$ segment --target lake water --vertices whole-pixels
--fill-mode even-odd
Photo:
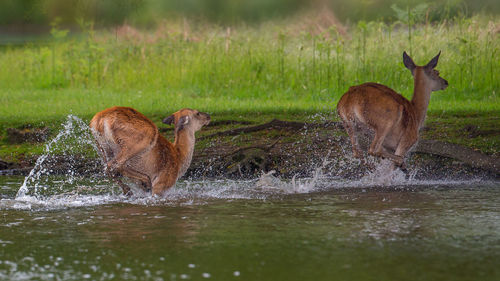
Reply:
[[[324,178],[313,184],[309,181],[283,182],[271,176],[252,181],[182,181],[163,199],[140,196],[129,198],[120,195],[116,187],[103,178],[74,180],[63,189],[57,185],[64,181],[53,180],[42,189],[59,191],[15,198],[24,178],[2,176],[0,182],[0,280],[288,280],[500,280],[500,182],[468,181],[405,182],[398,185],[383,187],[363,183]]]

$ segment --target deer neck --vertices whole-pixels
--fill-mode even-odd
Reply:
[[[423,125],[425,120],[428,107],[430,100],[431,89],[429,83],[426,83],[426,78],[421,71],[416,71],[414,81],[414,91],[411,103],[414,109],[416,119],[418,123],[418,128],[421,128]]]
[[[195,136],[194,132],[188,129],[184,129],[178,132],[177,132],[175,137],[174,146],[178,154],[179,163],[179,167],[178,178],[182,176],[187,170],[191,163],[194,149],[195,140]]]

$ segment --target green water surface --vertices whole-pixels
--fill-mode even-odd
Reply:
[[[136,201],[117,196],[109,202],[52,208],[44,207],[30,207],[24,203],[17,204],[14,198],[23,178],[0,177],[0,279],[5,280],[500,280],[500,186],[499,182],[440,184],[384,188],[376,187],[327,188],[304,194],[266,194],[243,199],[186,197],[182,200],[165,202]],[[81,200],[78,196],[64,200]],[[211,187],[217,190],[217,182]]]

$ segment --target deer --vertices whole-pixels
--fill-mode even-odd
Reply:
[[[385,158],[392,160],[393,168],[399,167],[403,170],[407,169],[403,159],[410,149],[417,143],[419,136],[419,130],[423,127],[429,105],[431,92],[446,89],[448,85],[447,81],[441,77],[436,68],[441,51],[424,66],[417,66],[407,53],[403,52],[403,64],[411,73],[414,79],[413,97],[409,100],[385,85],[370,82],[350,87],[346,93],[341,97],[337,105],[337,112],[350,139],[354,157],[364,161],[362,153],[359,147],[357,136],[357,128],[364,127],[374,132],[374,137],[368,149],[368,155]]]
[[[125,195],[132,195],[131,188],[120,179],[121,175],[139,184],[147,192],[151,191],[152,195],[163,196],[166,190],[174,186],[178,179],[184,175],[191,163],[195,144],[195,133],[210,122],[210,114],[187,108],[182,109],[163,119],[162,122],[166,124],[174,124],[174,132],[175,138],[173,144],[160,134],[156,125],[144,115],[132,108],[115,106],[97,113],[90,122],[90,127],[97,144],[98,151],[105,164],[105,171],[121,188]]]

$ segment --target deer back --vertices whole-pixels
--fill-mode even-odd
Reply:
[[[397,126],[402,128],[413,127],[415,116],[411,103],[405,98],[387,86],[375,83],[366,83],[356,86],[350,87],[348,91],[341,99],[338,104],[337,109],[340,115],[344,115],[348,119],[366,124],[375,129],[383,127],[387,121],[395,122]]]
[[[90,127],[99,133],[103,139],[107,144],[117,146],[122,149],[139,145],[143,145],[145,149],[150,148],[156,144],[159,135],[156,125],[145,116],[139,112],[132,108],[126,107],[112,107],[96,114],[90,123]]]

